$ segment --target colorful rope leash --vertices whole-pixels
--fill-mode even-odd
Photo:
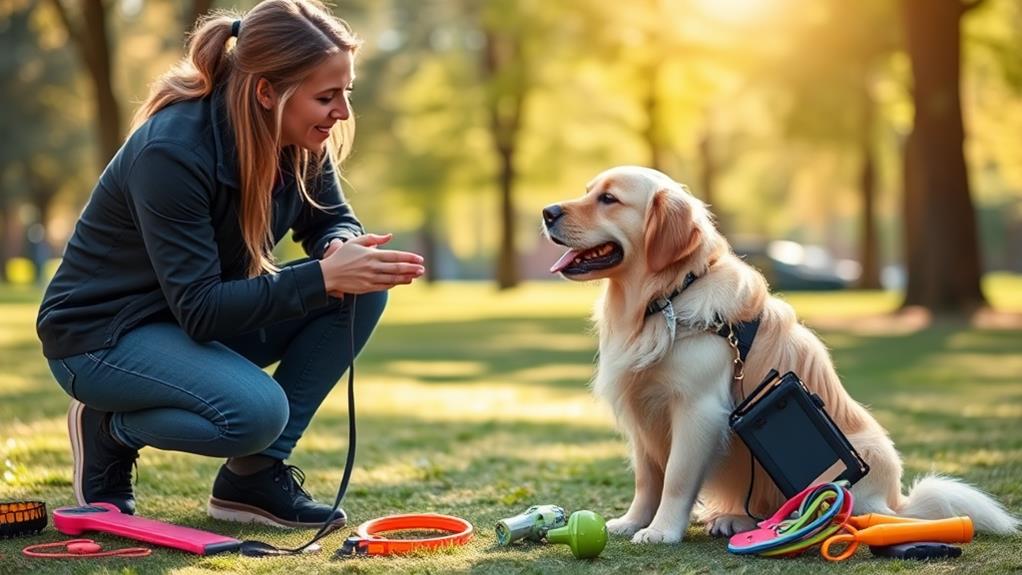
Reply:
[[[735,554],[755,554],[767,556],[794,556],[800,554],[839,530],[850,514],[853,503],[853,496],[844,485],[837,483],[826,483],[807,488],[789,500],[771,517],[759,523],[759,529],[737,534],[730,539],[727,550]]]

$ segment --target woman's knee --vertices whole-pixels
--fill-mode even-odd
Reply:
[[[287,397],[275,380],[266,375],[267,381],[261,381],[238,394],[233,414],[225,430],[225,439],[230,441],[233,455],[245,455],[262,451],[275,442],[286,426],[289,416],[289,409]]]
[[[356,320],[360,323],[363,318],[369,320],[373,327],[379,320],[386,306],[390,292],[385,291],[370,292],[358,295],[354,303]]]

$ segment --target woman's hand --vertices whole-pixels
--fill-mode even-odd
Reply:
[[[414,253],[374,248],[390,241],[392,234],[381,235],[366,234],[344,242],[332,241],[325,251],[321,264],[327,293],[334,297],[342,297],[344,293],[358,294],[386,290],[397,285],[406,285],[424,274],[423,258]]]

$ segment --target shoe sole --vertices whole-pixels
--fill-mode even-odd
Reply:
[[[208,516],[220,520],[241,523],[255,523],[285,529],[318,528],[322,526],[322,522],[306,523],[290,521],[279,518],[259,508],[240,503],[221,500],[211,496],[208,501],[207,512]],[[332,523],[337,528],[346,526],[346,518],[342,518]]]
[[[72,400],[68,411],[67,422],[72,451],[73,469],[72,485],[76,500],[79,506],[87,505],[84,495],[82,481],[84,474],[83,468],[84,462],[81,419],[85,405],[79,401]]]

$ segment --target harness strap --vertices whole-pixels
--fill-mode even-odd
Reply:
[[[725,338],[735,351],[735,380],[740,381],[744,376],[743,367],[759,328],[761,317],[749,321],[732,323],[724,321],[718,317],[714,325],[718,327],[715,333]],[[647,305],[645,313],[646,318],[661,312],[668,323],[673,337],[675,327],[673,323],[677,321],[673,306],[672,300],[683,293],[699,277],[690,271],[685,277],[681,285],[666,296],[655,298]]]
[[[749,355],[749,350],[752,349],[752,343],[756,338],[756,334],[759,330],[759,322],[760,318],[746,322],[740,322],[733,324],[723,324],[720,329],[716,330],[716,335],[726,338],[730,342],[732,334],[734,334],[735,342],[734,346],[738,352],[738,357],[744,365],[746,359]]]

